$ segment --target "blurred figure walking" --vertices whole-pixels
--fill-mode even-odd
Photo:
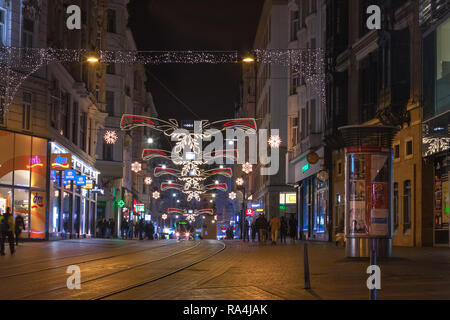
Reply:
[[[247,219],[245,219],[243,229],[243,241],[245,242],[246,238],[249,243],[249,227],[250,229],[249,223]]]
[[[5,256],[5,243],[7,237],[8,239],[11,254],[12,256],[15,252],[14,243],[15,221],[13,216],[11,214],[11,209],[8,207],[5,214],[2,216],[0,216],[0,223],[1,243],[0,252],[1,256]]]
[[[278,237],[278,233],[280,229],[281,225],[281,223],[280,219],[276,216],[273,216],[270,222],[271,234],[272,245],[276,245],[276,244]]]
[[[21,214],[17,214],[17,216],[15,220],[15,236],[16,246],[20,245],[19,244],[19,239],[22,232],[25,228],[25,225],[24,220]]]
[[[288,231],[288,223],[285,217],[283,215],[281,219],[280,234],[280,239],[282,244],[284,239],[284,243],[286,243],[286,239]]]

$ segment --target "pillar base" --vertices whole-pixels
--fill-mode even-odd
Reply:
[[[372,239],[368,238],[346,238],[346,257],[370,257],[370,253],[372,248]],[[382,258],[386,257],[388,258],[392,256],[392,239],[384,238],[376,238],[377,252],[377,257]]]

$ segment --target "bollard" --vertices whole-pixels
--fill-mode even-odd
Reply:
[[[308,245],[306,242],[304,245],[304,275],[305,285],[305,289],[311,289],[310,280],[309,266],[308,253]]]
[[[370,260],[370,265],[373,266],[377,265],[377,249],[376,240],[374,237],[372,240],[372,244]],[[377,289],[375,285],[374,287],[371,291],[370,289],[370,300],[377,300]]]

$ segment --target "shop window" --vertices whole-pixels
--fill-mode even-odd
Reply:
[[[59,190],[55,190],[54,193],[52,200],[51,207],[51,232],[56,233],[60,232],[60,212],[61,210],[60,205],[61,197],[61,193]]]
[[[405,143],[405,155],[406,159],[414,158],[413,157],[413,140],[407,140]]]
[[[21,187],[30,187],[30,170],[34,165],[34,160],[31,156],[31,137],[23,135],[16,134],[15,137],[14,171],[14,185]]]
[[[3,132],[0,136],[0,144],[2,147],[2,152],[0,152],[0,184],[8,185],[12,185],[13,169],[14,147],[14,134],[9,132]]]
[[[412,207],[411,190],[411,182],[412,181],[408,180],[404,182],[404,193],[403,198],[404,196],[403,207],[403,219],[404,231],[410,230],[411,226],[411,211]]]
[[[72,202],[72,197],[70,193],[64,192],[63,202],[62,213],[62,220],[63,218],[62,225],[63,227],[62,232],[65,233],[71,233],[70,212],[71,212]]]
[[[42,190],[46,190],[47,170],[47,147],[48,145],[47,140],[33,137],[32,140],[32,156],[30,160],[31,162],[31,188],[37,188]]]
[[[29,224],[30,220],[29,211],[30,208],[29,203],[30,199],[29,198],[29,191],[27,190],[19,189],[15,189],[14,192],[14,215],[21,215],[24,220],[25,223],[25,227],[21,235],[21,237],[26,238],[30,237],[29,236]],[[33,217],[33,219],[38,219],[38,217]],[[44,208],[42,211],[46,210]],[[45,215],[44,213],[44,217],[45,219]]]
[[[399,224],[399,196],[398,183],[394,183],[394,187],[393,191],[394,195],[393,204],[394,224],[394,228],[397,229]]]
[[[6,211],[9,206],[10,210],[12,207],[12,189],[8,188],[0,188],[0,214],[3,215]]]

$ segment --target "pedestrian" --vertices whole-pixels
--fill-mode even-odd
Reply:
[[[124,217],[122,221],[121,228],[121,235],[122,239],[127,239],[128,229],[128,223],[125,217]]]
[[[105,218],[103,218],[101,224],[101,232],[102,238],[105,238],[106,237],[107,227],[108,227],[107,224],[108,224]]]
[[[133,239],[134,231],[134,223],[131,219],[128,225],[128,237],[129,239]]]
[[[17,214],[17,216],[15,220],[15,236],[16,246],[20,245],[19,244],[19,238],[22,232],[25,228],[25,225],[24,220],[21,214]]]
[[[149,225],[150,236],[150,240],[154,240],[154,234],[155,230],[154,226],[152,222],[150,222]]]
[[[13,216],[11,214],[11,209],[8,207],[5,214],[2,216],[0,216],[0,228],[1,238],[0,245],[1,243],[0,252],[1,256],[5,256],[5,243],[7,237],[8,239],[11,254],[12,256],[15,252],[14,243],[15,221]]]
[[[244,243],[247,238],[248,243],[249,241],[249,223],[247,219],[246,218],[244,222],[243,233],[243,237]]]
[[[289,230],[291,241],[291,243],[295,243],[297,231],[297,224],[292,214],[289,221]]]
[[[253,221],[251,225],[251,230],[252,242],[255,242],[256,234],[257,230],[256,228],[255,221]]]
[[[109,222],[110,234],[111,238],[114,238],[115,232],[115,221],[111,218]]]
[[[280,229],[281,225],[281,223],[280,219],[276,216],[273,216],[270,222],[271,235],[272,245],[276,245],[276,244],[278,237],[278,233]]]
[[[262,214],[258,216],[255,222],[255,226],[258,233],[258,239],[259,243],[265,243],[265,230],[266,226],[264,220],[265,220]]]
[[[139,222],[138,235],[139,233],[139,240],[143,240],[143,234],[145,230],[145,226],[144,221],[142,218]]]
[[[286,243],[286,239],[288,230],[288,224],[285,216],[281,216],[283,217],[279,220],[281,220],[280,233],[280,239],[282,244],[284,239],[284,243]]]

